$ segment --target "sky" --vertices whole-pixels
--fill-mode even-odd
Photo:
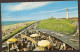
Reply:
[[[66,8],[70,9],[69,10],[69,17],[78,17],[78,2],[76,1],[47,1],[45,2],[22,2],[8,3],[1,3],[1,20],[4,21],[18,21],[31,20],[38,20],[47,19],[53,16],[53,17],[58,18],[66,18]]]

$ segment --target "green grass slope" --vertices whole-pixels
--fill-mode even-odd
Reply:
[[[71,34],[75,32],[76,28],[77,27],[72,24],[74,21],[69,20],[65,19],[58,19],[50,18],[52,19],[47,19],[42,21],[37,27],[38,28],[40,28],[52,30],[63,33],[64,34]]]

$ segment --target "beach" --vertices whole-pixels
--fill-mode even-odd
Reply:
[[[6,38],[4,37],[10,34],[14,31],[20,28],[25,26],[30,23],[34,22],[36,21],[31,21],[29,22],[19,23],[15,24],[2,26],[2,38]]]

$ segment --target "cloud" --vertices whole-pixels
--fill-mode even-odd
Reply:
[[[62,12],[60,13],[49,13],[52,14],[66,14],[66,12]],[[73,11],[69,12],[69,14],[72,13],[78,13],[78,11]]]
[[[7,9],[11,11],[16,11],[27,10],[36,8],[41,7],[45,5],[51,3],[49,2],[24,2],[16,5],[12,5],[6,6]]]
[[[33,14],[44,13],[56,12],[58,11],[65,10],[67,9],[65,7],[64,9],[60,9],[51,11],[43,11],[35,13],[31,13]],[[79,7],[70,7],[72,8],[67,8],[70,9],[74,9]]]
[[[74,9],[79,7],[70,7],[72,8],[67,8],[70,9]]]
[[[30,13],[33,14],[37,14],[35,13]]]
[[[68,12],[71,13],[78,13],[78,11],[71,11],[73,12]]]
[[[57,11],[64,10],[66,9],[57,9],[59,10],[49,11],[44,11],[35,13],[31,13],[33,14],[44,13],[56,12]]]
[[[60,9],[52,11],[46,11],[49,12],[54,12],[62,10],[66,10],[66,8],[62,9]],[[74,9],[79,7],[70,7],[72,8],[67,8],[70,9]]]
[[[24,16],[14,16],[10,15],[12,16],[6,16],[6,18],[2,18],[1,21],[19,21],[26,20],[30,20],[30,17]],[[17,18],[14,18],[15,17]]]

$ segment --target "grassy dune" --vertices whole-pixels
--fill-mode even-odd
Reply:
[[[52,30],[63,33],[64,34],[71,34],[75,32],[76,28],[77,27],[71,24],[75,21],[73,21],[65,19],[58,19],[50,18],[52,19],[47,19],[42,21],[37,27],[38,28],[40,28]]]

